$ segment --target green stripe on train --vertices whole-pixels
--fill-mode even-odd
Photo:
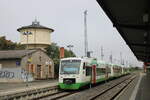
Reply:
[[[88,82],[83,82],[85,83],[81,83],[69,84],[59,83],[60,88],[63,89],[79,89],[79,88],[88,84],[90,83]]]
[[[99,78],[101,79],[97,79],[96,82],[96,83],[101,82],[106,80],[106,78]]]
[[[79,89],[79,88],[84,86],[88,84],[90,84],[90,82],[85,82],[81,83],[69,84],[59,83],[60,88],[63,89]],[[105,80],[105,78],[101,78],[97,80],[96,79],[96,83],[100,82]]]
[[[60,88],[63,89],[74,89],[72,90],[78,89],[88,84],[90,84],[90,82],[85,82],[81,83],[69,84],[59,83]],[[121,75],[114,75],[116,76],[112,76],[107,79],[104,77],[96,80],[96,84],[97,83],[110,79],[120,76]]]

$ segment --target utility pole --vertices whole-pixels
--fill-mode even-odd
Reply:
[[[104,56],[103,51],[103,46],[101,46],[101,59],[102,61]]]
[[[28,40],[30,34],[33,34],[31,32],[27,31],[22,33],[27,36],[27,38],[26,49],[29,49],[28,42],[29,42],[29,38]]]
[[[111,60],[113,60],[112,56],[112,52],[111,52],[110,56],[110,60],[111,64],[113,61]]]
[[[120,52],[120,63],[122,66],[122,52]]]
[[[85,57],[87,57],[88,48],[88,44],[87,33],[87,19],[86,18],[87,14],[87,10],[85,10],[84,13],[84,39],[85,51]]]

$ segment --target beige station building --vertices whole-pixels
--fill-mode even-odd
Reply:
[[[18,32],[20,32],[20,42],[21,44],[26,46],[26,49],[32,49],[39,48],[43,49],[50,45],[51,45],[51,34],[54,30],[50,28],[40,25],[40,24],[36,19],[33,23],[32,21],[32,25],[27,26],[23,26],[23,27],[17,29]]]
[[[49,57],[43,50],[39,49],[34,49],[36,50],[8,50],[0,51],[0,62],[1,66],[0,71],[0,81],[3,82],[20,82],[33,81],[39,79],[47,79],[54,78],[54,63],[52,59],[50,58]]]

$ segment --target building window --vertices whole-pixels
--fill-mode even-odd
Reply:
[[[31,73],[34,73],[34,66],[35,65],[31,64]]]

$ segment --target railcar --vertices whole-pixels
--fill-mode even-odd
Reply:
[[[149,74],[150,72],[150,66],[147,66],[146,69],[146,73]]]
[[[70,58],[64,58],[60,60],[59,75],[59,86],[61,89],[65,89],[76,90],[86,85],[91,84],[95,84],[102,81],[106,80],[110,78],[120,76],[122,73],[123,75],[123,69],[118,65],[109,64],[103,61],[100,61],[94,58],[81,58],[74,57]]]

